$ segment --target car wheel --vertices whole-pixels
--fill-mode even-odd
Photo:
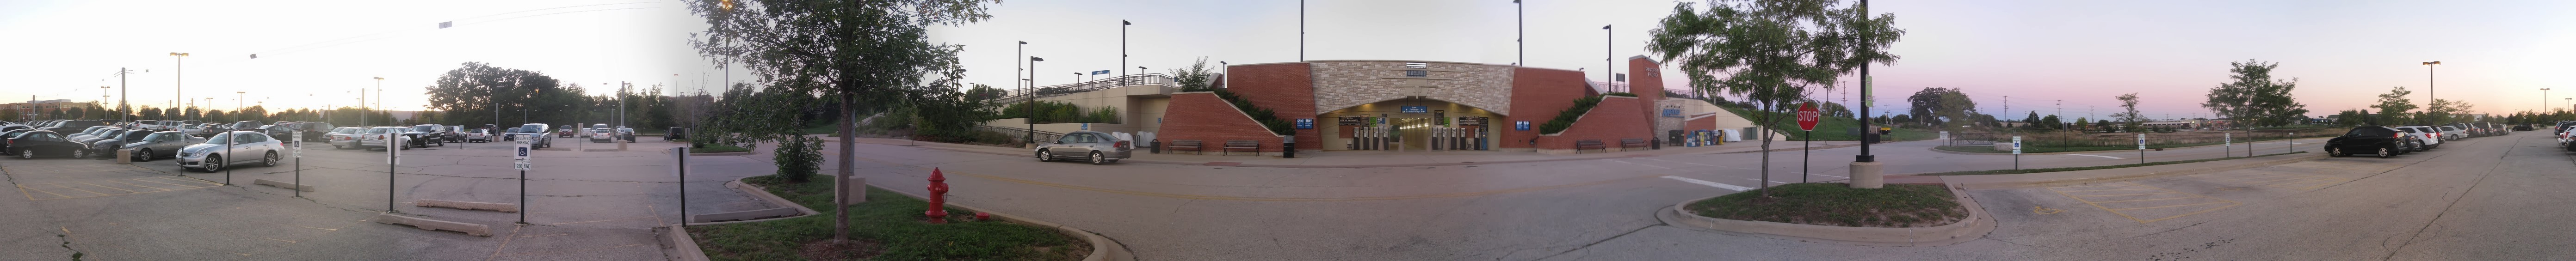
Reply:
[[[80,150],[75,150],[71,153],[72,158],[81,159],[85,159],[91,156],[89,151],[85,149],[78,149]]]
[[[1105,157],[1101,153],[1095,152],[1089,153],[1090,163],[1093,165],[1102,165],[1106,163]]]
[[[264,155],[263,160],[263,167],[275,167],[280,160],[277,154],[273,151],[269,151]]]
[[[34,159],[34,151],[30,149],[25,150],[21,150],[18,154],[22,159]]]
[[[216,172],[222,170],[226,161],[219,155],[208,155],[205,160],[201,164],[201,170],[208,172]]]
[[[145,162],[150,161],[153,157],[150,149],[146,148],[141,148],[143,149],[138,149],[134,152],[132,162]]]
[[[2341,157],[2345,155],[2341,149],[2334,147],[2327,147],[2327,154],[2331,157]]]
[[[2388,158],[2394,155],[2392,152],[2393,150],[2389,148],[2380,148],[2377,153],[2377,157],[2382,158]]]
[[[1053,161],[1053,157],[1049,151],[1041,150],[1037,152],[1037,157],[1039,161],[1044,162],[1049,162]]]
[[[343,149],[347,148],[345,146],[337,145],[333,145],[334,149]]]

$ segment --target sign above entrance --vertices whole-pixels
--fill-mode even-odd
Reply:
[[[1429,111],[1428,106],[1400,106],[1400,113],[1428,113]]]

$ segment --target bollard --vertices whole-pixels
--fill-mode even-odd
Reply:
[[[134,150],[117,150],[115,157],[116,158],[115,163],[118,164],[132,164]]]
[[[944,196],[949,190],[948,186],[944,183],[945,177],[938,168],[934,168],[934,173],[927,179],[930,183],[927,188],[929,192],[928,203],[928,209],[924,214],[930,218],[930,223],[935,224],[942,224],[946,223],[944,217],[948,215],[944,209]]]

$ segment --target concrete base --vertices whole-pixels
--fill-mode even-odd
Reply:
[[[846,197],[838,201],[845,205],[854,205],[867,202],[866,192],[867,182],[864,177],[852,177],[844,182],[841,186],[854,189]]]
[[[314,192],[315,190],[313,186],[307,185],[301,185],[287,182],[264,179],[256,179],[253,184],[298,190],[305,192]]]
[[[132,153],[135,151],[129,150],[117,150],[115,154],[115,164],[132,164],[132,160],[133,158]]]
[[[1884,184],[1883,167],[1883,163],[1879,162],[1854,162],[1849,165],[1850,187],[1855,188],[1873,189],[1882,188]]]

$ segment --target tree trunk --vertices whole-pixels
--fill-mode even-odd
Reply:
[[[1761,155],[1760,171],[1762,179],[1759,185],[1761,188],[1761,196],[1766,198],[1771,197],[1771,192],[1768,190],[1770,181],[1769,170],[1769,166],[1771,155],[1772,135],[1774,131],[1768,128],[1768,124],[1774,124],[1781,115],[1770,113],[1776,110],[1777,106],[1775,102],[1766,102],[1763,109],[1764,113],[1757,113],[1757,115],[1765,115],[1763,123],[1755,125],[1761,133],[1758,134],[1762,141],[1760,146],[1762,150]]]
[[[836,243],[845,242],[849,239],[848,234],[848,214],[847,207],[850,202],[844,202],[854,190],[863,192],[865,188],[851,188],[847,186],[854,169],[855,155],[855,121],[845,120],[848,116],[855,115],[855,104],[856,92],[843,92],[840,101],[840,117],[832,117],[837,121],[838,129],[840,157],[837,167],[834,183],[835,191],[834,205],[835,213],[835,234],[834,239]]]

